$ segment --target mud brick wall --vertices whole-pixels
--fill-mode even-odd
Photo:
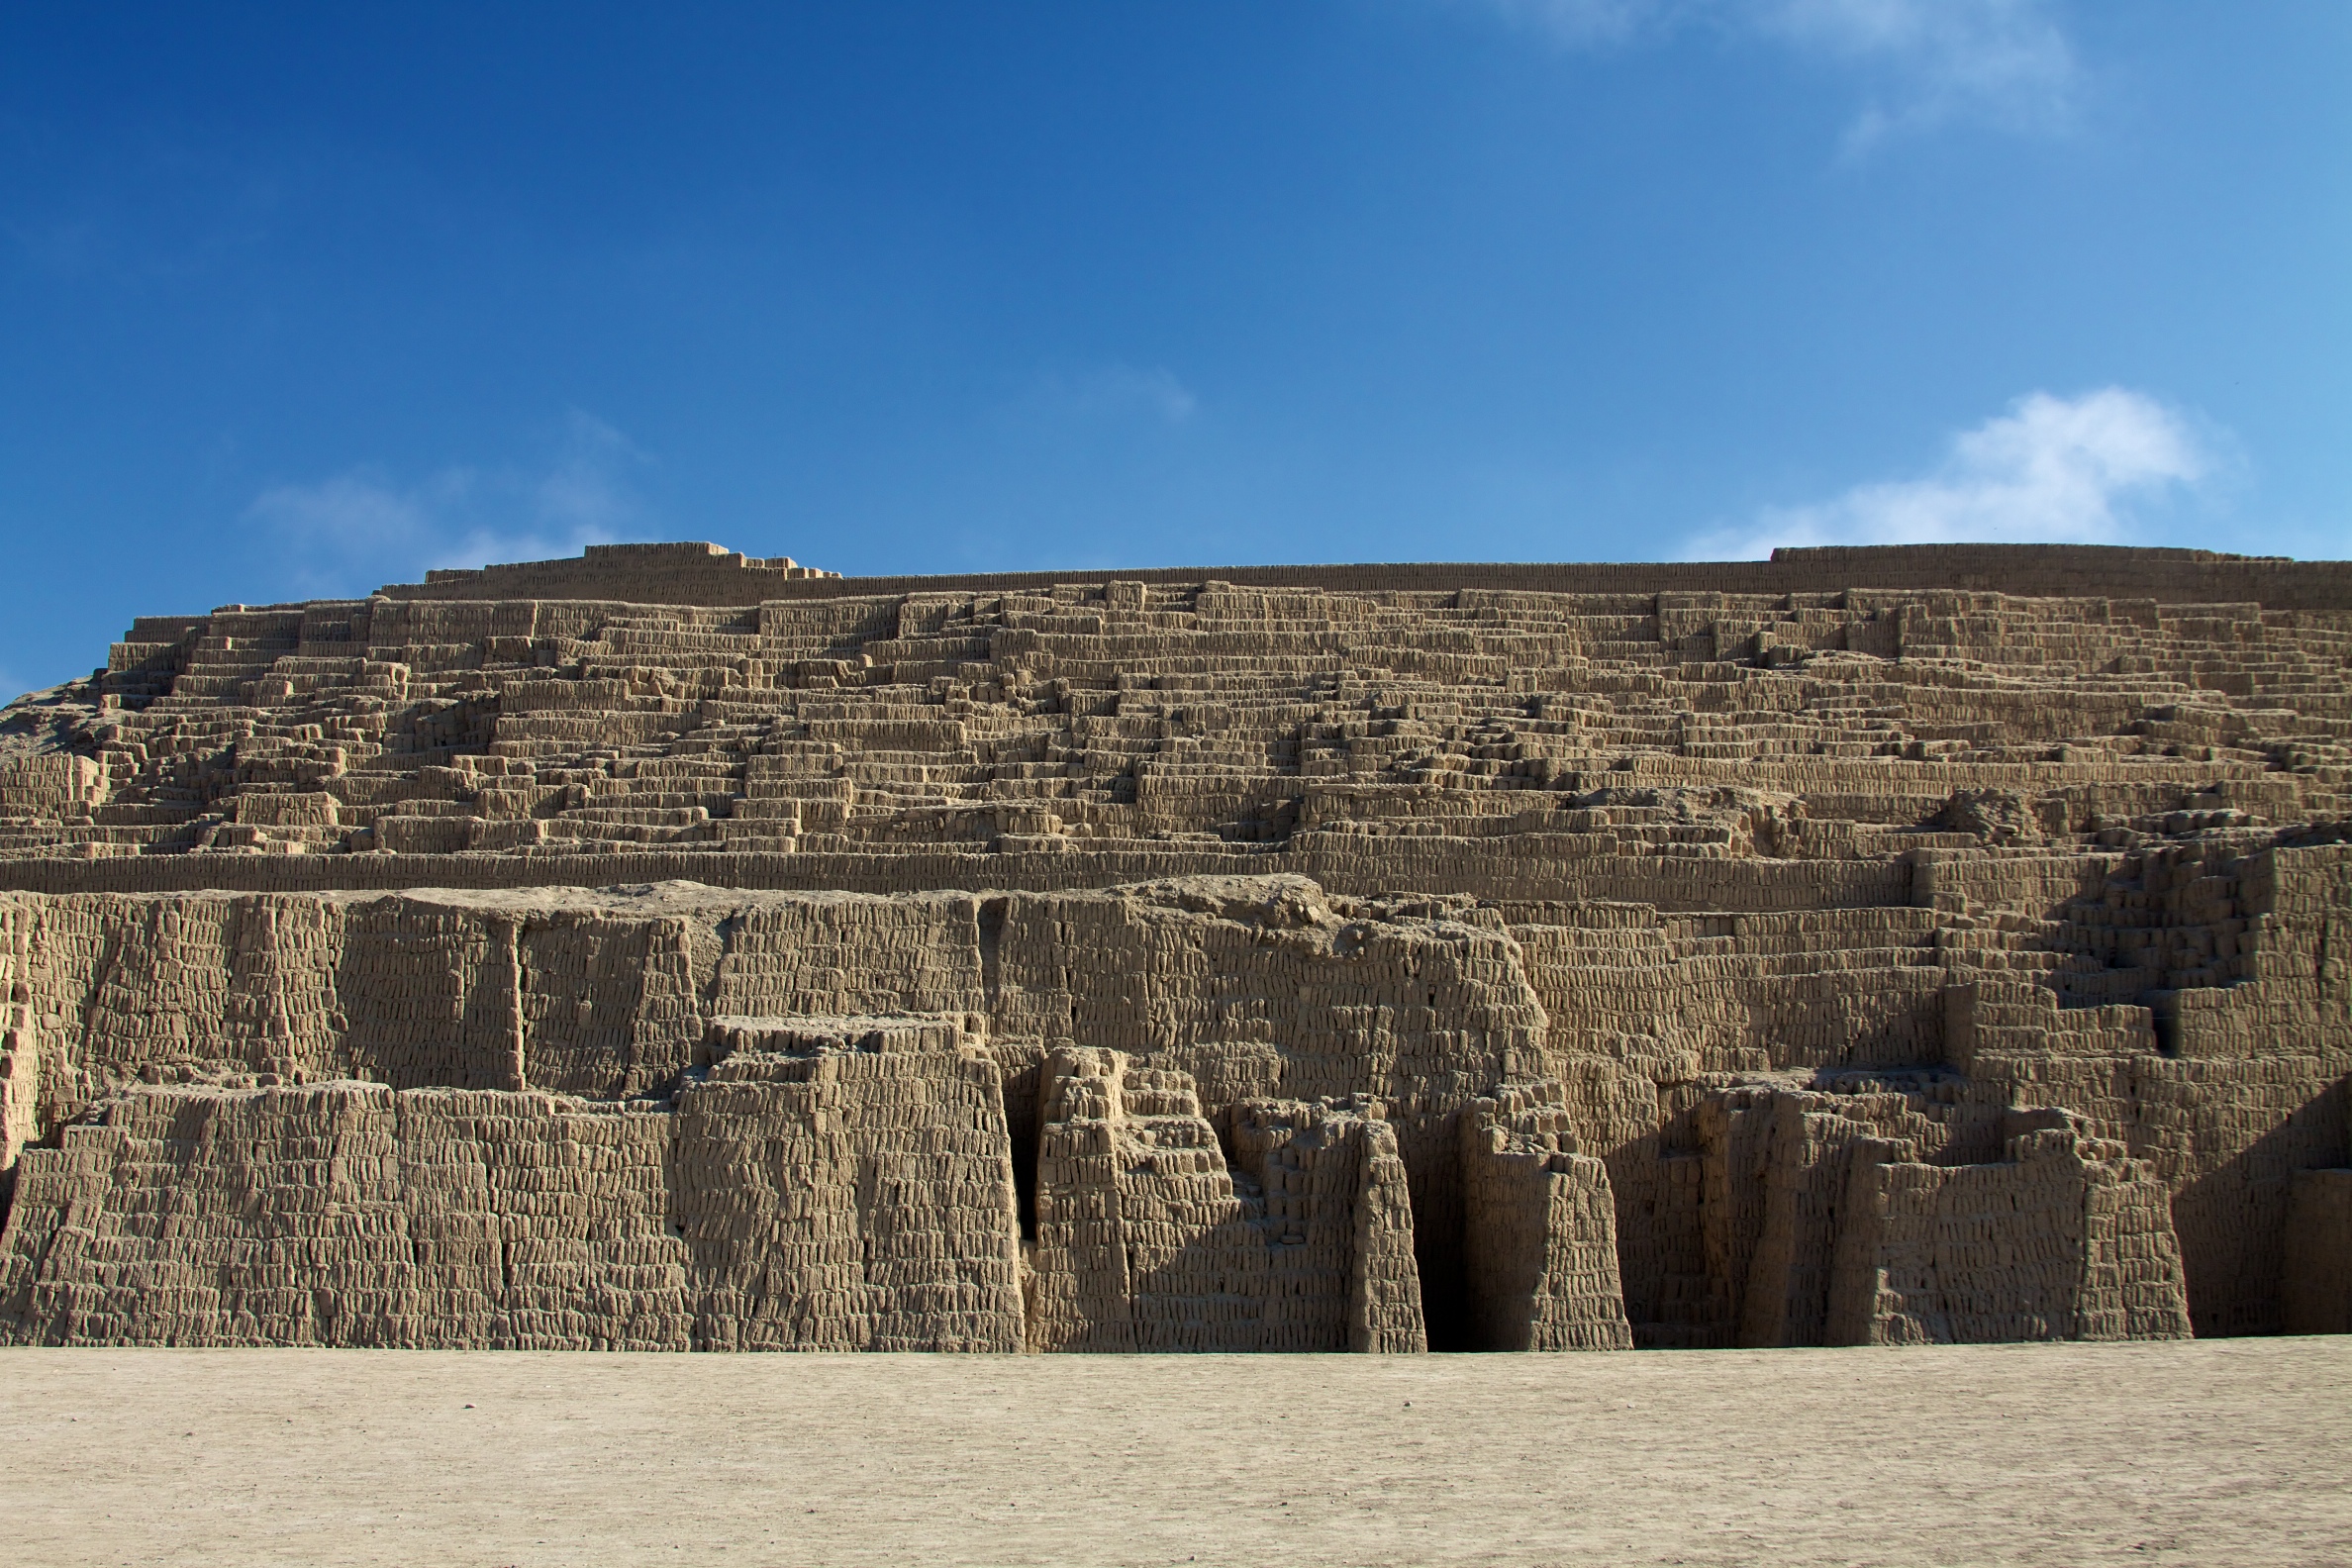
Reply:
[[[671,1200],[666,1174],[671,1120],[642,1107],[485,1091],[419,1091],[395,1095],[399,1177],[425,1299],[406,1329],[417,1341],[527,1348],[677,1348],[685,1344],[694,1290],[686,1252],[668,1224]]]
[[[1854,1153],[1848,1204],[1835,1249],[1827,1323],[1829,1342],[1889,1344],[2185,1337],[2190,1333],[2186,1290],[2161,1182],[2144,1161],[2131,1160],[2113,1143],[2086,1138],[2063,1113],[2024,1117],[2001,1163],[1940,1166],[1885,1157],[1903,1146],[1874,1140]]]
[[[2169,1190],[2148,1162],[2116,1157],[2122,1152],[2112,1144],[2088,1145],[2077,1136],[2075,1157],[2086,1159],[2087,1206],[2085,1282],[2076,1318],[2076,1338],[2106,1340],[2186,1337],[2193,1331],[2186,1277]]]
[[[1364,1119],[1355,1138],[1361,1144],[1359,1177],[1354,1206],[1347,1309],[1348,1350],[1369,1353],[1415,1353],[1428,1349],[1425,1310],[1414,1237],[1409,1177],[1393,1132],[1382,1117]]]
[[[156,1069],[318,1078],[358,1077],[404,1087],[540,1088],[606,1099],[646,1094],[676,1079],[714,1014],[847,1014],[984,1008],[973,900],[960,897],[885,900],[825,895],[748,902],[685,895],[683,912],[632,909],[632,899],[236,896],[193,899],[92,895],[8,900],[12,970],[43,1076],[45,1126],[69,1120],[81,1105]]]
[[[1978,546],[1790,551],[1767,563],[1281,567],[853,581],[703,545],[628,545],[332,601],[138,618],[97,674],[0,710],[0,1179],[20,1316],[80,1302],[88,1332],[467,1342],[1452,1349],[1498,1340],[1665,1347],[1822,1342],[1861,1321],[2055,1332],[2041,1277],[1953,1252],[1937,1269],[1986,1284],[1964,1304],[1865,1311],[1839,1272],[1887,1190],[1911,1209],[2040,1194],[2009,1147],[2011,1119],[2064,1116],[2083,1174],[2073,1333],[2171,1333],[2168,1244],[2199,1333],[2274,1332],[2303,1318],[2327,1178],[2352,1142],[2352,567],[2191,552]],[[347,1293],[251,1315],[254,1246],[282,1232],[351,1261]],[[358,1228],[313,1235],[309,1115],[377,1183],[318,1212],[408,1238],[407,1276]],[[2038,1197],[1994,1230],[2059,1235]],[[194,1211],[142,1230],[170,1184]]]
[[[708,1009],[705,981],[717,942],[706,925],[682,918],[631,919],[603,911],[550,909],[517,923],[515,938],[521,1001],[522,1078],[533,1086],[574,1095],[623,1098],[654,1092],[680,1069],[676,1042],[701,1033]]]
[[[2149,1005],[2065,1006],[2067,994],[2042,984],[1970,980],[1957,1007],[1953,1055],[1988,1096],[2015,1106],[2059,1106],[2152,1164],[2168,1191],[2199,1333],[2277,1332],[2284,1324],[2282,1288],[2289,1199],[2296,1172],[2338,1162],[2347,1139],[2346,1074],[2352,1072],[2352,993],[2340,948],[2347,905],[2347,851],[2341,845],[2262,846],[2249,854],[2129,856],[2109,866],[2100,891],[2059,904],[2045,939],[2072,952],[2113,946],[2117,932],[2157,938],[2187,929],[2202,938],[2192,946],[2138,939],[2122,949],[2139,985],[2176,978],[2179,965],[2232,964],[2226,984],[2164,985],[2143,993]],[[2082,978],[2098,981],[2120,972],[2104,956]],[[2104,923],[2132,916],[2140,925]]]
[[[2275,902],[2281,882],[2316,910],[2293,924],[2262,908],[2247,923],[2258,972],[2224,990],[2177,992],[2168,1012],[2128,1006],[2068,1007],[2049,987],[1984,970],[1974,947],[1895,948],[1901,971],[1943,976],[1941,1053],[1968,1069],[1964,1099],[1906,1131],[1836,1096],[1814,1108],[1830,1121],[1755,1139],[1804,1069],[1775,1067],[1777,966],[1868,951],[1809,943],[1913,935],[1905,912],[1854,912],[1858,920],[1664,922],[1645,906],[1484,910],[1465,902],[1338,901],[1294,878],[1159,884],[1102,894],[891,898],[833,895],[491,895],[167,898],[91,895],[8,900],[11,1028],[4,1057],[16,1147],[55,1136],[89,1106],[141,1081],[262,1085],[357,1075],[396,1085],[550,1090],[616,1097],[674,1093],[720,1008],[942,1007],[936,1016],[1037,1032],[974,1035],[1013,1085],[1004,1125],[1025,1162],[1036,1158],[1035,1072],[1048,1031],[1122,1041],[1190,1078],[1212,1140],[1232,1139],[1236,1107],[1301,1089],[1378,1104],[1414,1196],[1418,1288],[1451,1343],[1477,1342],[1456,1129],[1470,1087],[1557,1078],[1578,1143],[1608,1165],[1624,1309],[1642,1344],[1814,1341],[1845,1146],[1895,1130],[1949,1160],[1986,1158],[1987,1118],[2006,1106],[2068,1108],[2153,1164],[2167,1183],[2201,1323],[2212,1329],[2279,1325],[2288,1189],[2295,1172],[2340,1156],[2344,1115],[2337,978],[2321,955],[2339,849],[2274,850],[2239,880]],[[1728,967],[1745,990],[1736,1010],[1707,1003]],[[1912,1018],[1912,991],[1896,991],[1884,1018]],[[1813,1075],[1874,1071],[1828,1062]]]
[[[1721,1189],[1738,1184],[1737,1162],[1744,1153],[1761,1163],[1762,1201],[1754,1210],[1754,1232],[1726,1236],[1726,1251],[1749,1256],[1746,1279],[1739,1293],[1735,1342],[1747,1345],[1826,1343],[1830,1328],[1832,1275],[1839,1236],[1851,1218],[1853,1162],[1886,1144],[1900,1145],[1915,1159],[1931,1160],[1966,1146],[1971,1109],[1929,1089],[1911,1092],[1826,1093],[1795,1088],[1772,1094],[1767,1105],[1728,1106],[1708,1120],[1722,1139],[1708,1155],[1726,1164],[1726,1174],[1712,1185]],[[1769,1127],[1736,1127],[1757,1115],[1769,1116]]]
[[[1231,1116],[1236,1170],[1255,1185],[1263,1203],[1262,1225],[1268,1243],[1268,1303],[1262,1349],[1417,1352],[1428,1348],[1408,1172],[1383,1103],[1373,1098],[1346,1101],[1250,1101],[1234,1106]],[[1332,1280],[1345,1282],[1335,1295]]]
[[[1169,1070],[1131,1079],[1124,1052],[1065,1047],[1054,1052],[1041,1075],[1035,1243],[1030,1254],[1029,1347],[1035,1350],[1247,1351],[1265,1343],[1269,1273],[1264,1200],[1237,1191],[1219,1143],[1183,1077]],[[1323,1288],[1336,1297],[1344,1282],[1330,1278]]]
[[[1161,1350],[1413,1351],[1426,1346],[1405,1172],[1391,1128],[1379,1117],[1327,1104],[1252,1100],[1232,1109],[1235,1164],[1229,1166],[1187,1074],[1135,1066],[1120,1051],[1062,1047],[1048,1057],[1042,1077],[1036,1240],[1030,1255],[1031,1349]]]
[[[144,1091],[110,1102],[98,1122],[69,1127],[58,1148],[28,1151],[0,1250],[0,1332],[37,1343],[287,1344],[535,1348],[686,1348],[693,1305],[685,1248],[668,1225],[663,1172],[669,1118],[551,1097],[341,1083],[299,1089]]]
[[[2303,1170],[2294,1177],[2286,1231],[2282,1321],[2289,1333],[2352,1333],[2352,1167]]]
[[[977,899],[947,896],[890,900],[836,895],[767,902],[730,917],[710,1007],[721,1014],[767,1015],[985,1011]]]
[[[993,1063],[951,1051],[730,1060],[670,1105],[342,1083],[300,1088],[144,1090],[109,1102],[98,1121],[69,1127],[59,1146],[29,1151],[0,1249],[0,1333],[48,1343],[294,1344],[528,1348],[1018,1349],[1023,1332],[1010,1153]]]
[[[1108,895],[1011,899],[997,948],[997,1028],[1008,1033],[1073,1039],[1185,1072],[1213,1119],[1243,1099],[1375,1097],[1384,1102],[1409,1176],[1426,1311],[1449,1324],[1461,1320],[1461,1204],[1452,1118],[1465,1102],[1503,1077],[1540,1074],[1544,1022],[1514,943],[1499,925],[1466,926],[1442,905],[1420,915],[1388,907],[1331,902],[1311,884],[1288,879],[1232,879],[1116,891]]]
[[[39,1136],[42,1129],[42,1071],[38,1029],[30,978],[30,931],[33,913],[21,904],[0,900],[0,1213],[8,1201],[18,1157],[25,1143]]]
[[[727,1349],[1017,1350],[1024,1336],[1012,1157],[995,1064],[959,1050],[731,1057],[677,1098],[674,1168],[676,1218],[700,1287],[694,1327],[698,1346]]]
[[[2352,590],[2342,562],[2303,562],[2183,549],[2135,549],[2064,544],[1939,544],[1935,545],[1783,547],[1768,561],[1660,564],[1569,563],[1453,563],[1131,569],[1119,574],[1135,588],[1210,579],[1244,589],[1329,584],[1376,591],[1408,587],[1451,592],[1656,593],[1661,586],[1692,597],[1778,596],[1838,585],[2079,594],[2159,601],[2248,600],[2278,606],[2340,606]],[[400,599],[594,598],[658,591],[682,604],[775,604],[787,594],[819,601],[871,594],[948,596],[1053,585],[1070,575],[1044,572],[859,578],[815,571],[788,560],[756,560],[714,544],[592,546],[580,558],[431,572],[425,584],[389,586],[379,592]]]
[[[1615,1202],[1602,1161],[1578,1153],[1565,1092],[1558,1083],[1504,1088],[1473,1103],[1461,1119],[1468,1257],[1481,1347],[1492,1350],[1607,1350],[1632,1347],[1618,1276]]]

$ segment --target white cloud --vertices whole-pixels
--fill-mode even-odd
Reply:
[[[1688,542],[1685,559],[1762,558],[1775,546],[1947,542],[2124,542],[2129,537],[2128,503],[2201,482],[2214,473],[2220,460],[2183,415],[2140,393],[2112,386],[2069,399],[2038,392],[2017,400],[2007,413],[1956,437],[1938,471],[1924,478],[1863,485],[1823,504],[1763,510],[1750,525],[1709,533]]]
[[[651,460],[617,430],[587,413],[569,413],[552,457],[541,466],[448,467],[405,485],[376,465],[360,465],[312,484],[281,484],[264,490],[247,508],[247,520],[278,533],[288,545],[293,578],[304,591],[355,594],[392,580],[418,580],[426,570],[576,554],[585,544],[611,541],[642,521],[644,509],[627,482],[628,469]]]
[[[1766,39],[1851,71],[1862,80],[1866,103],[1847,130],[1846,150],[1861,153],[1892,134],[1969,120],[2014,131],[2052,130],[2070,121],[2080,89],[2080,71],[2071,46],[2056,17],[2057,0],[1474,0],[1515,24],[1541,31],[1570,48],[1623,46],[1701,25],[1731,36]]]

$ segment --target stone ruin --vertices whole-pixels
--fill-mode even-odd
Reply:
[[[2352,1329],[2352,566],[2176,551],[1990,546],[1793,551],[1744,564],[1304,567],[856,580],[700,545],[635,545],[390,586],[367,598],[139,619],[92,677],[18,701],[0,724],[0,1340],[57,1344],[1170,1351],[1635,1348],[2129,1338]]]

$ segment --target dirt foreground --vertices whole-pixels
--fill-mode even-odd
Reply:
[[[623,1562],[1112,1564],[2344,1563],[2352,1560],[2352,1338],[1927,1349],[1453,1357],[1198,1357],[664,1356],[314,1351],[0,1350],[0,1556],[14,1563],[603,1564]]]

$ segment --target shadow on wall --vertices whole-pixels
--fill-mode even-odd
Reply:
[[[2180,1242],[2193,1325],[2199,1338],[2290,1332],[2286,1313],[2286,1274],[2289,1210],[2299,1174],[2339,1165],[2352,1141],[2345,1083],[2339,1079],[2286,1112],[2284,1120],[2212,1169],[2189,1181],[2175,1196],[2172,1211]],[[2244,1100],[2216,1095],[2188,1107],[2197,1130],[2208,1136],[2250,1120]],[[2284,1083],[2278,1086],[2300,1095],[2303,1086]]]

